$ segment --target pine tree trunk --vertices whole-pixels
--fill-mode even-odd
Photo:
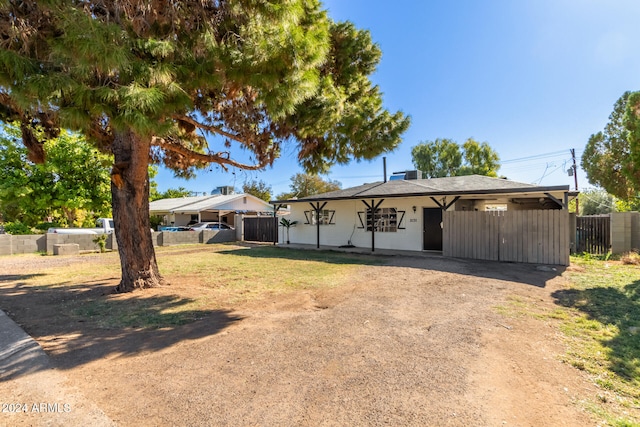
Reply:
[[[128,292],[138,289],[154,287],[162,285],[164,281],[159,272],[152,240],[149,216],[149,185],[148,166],[150,151],[150,140],[138,136],[130,130],[125,131],[115,131],[115,136],[113,144],[114,164],[111,176],[112,205],[114,225],[121,265],[122,276],[120,284],[116,288],[116,292]]]

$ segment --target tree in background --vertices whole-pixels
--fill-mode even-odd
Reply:
[[[333,180],[323,180],[320,176],[301,173],[299,173],[291,177],[290,192],[280,194],[277,198],[279,200],[284,200],[294,198],[300,198],[324,193],[341,189],[341,183]]]
[[[111,157],[101,153],[79,135],[61,131],[58,137],[45,141],[44,146],[48,154],[48,162],[44,164],[36,164],[28,159],[28,149],[21,143],[20,129],[12,125],[4,125],[0,133],[0,207],[4,220],[8,222],[19,221],[31,228],[47,220],[71,226],[95,226],[95,218],[111,216],[111,196],[109,186]]]
[[[621,212],[640,211],[640,198],[638,197],[632,199],[626,200],[615,199],[615,203],[616,211]]]
[[[412,148],[412,158],[414,166],[423,172],[423,178],[433,178],[476,174],[496,177],[500,166],[498,154],[485,142],[479,143],[470,137],[462,146],[452,140],[439,138],[434,141],[422,142]]]
[[[580,215],[596,215],[605,214],[618,211],[617,210],[616,198],[604,190],[598,189],[591,189],[589,190],[581,191],[578,197],[579,197]]]
[[[629,134],[625,121],[625,114],[629,97],[632,92],[626,92],[615,102],[613,111],[603,131],[591,135],[583,153],[581,161],[581,166],[586,173],[589,182],[604,189],[609,193],[624,201],[634,198],[638,191],[638,181],[633,179],[634,173],[637,169],[631,156],[631,149],[628,138]]]
[[[500,167],[499,158],[498,154],[491,148],[487,142],[480,143],[470,138],[462,145],[463,151],[464,163],[460,170],[459,175],[474,175],[472,174],[494,177],[498,177],[497,172]]]
[[[627,178],[631,184],[634,190],[634,194],[625,200],[637,199],[640,188],[640,92],[631,92],[628,97],[625,113],[623,120],[624,127],[627,129],[627,140],[629,144],[629,149],[630,159],[624,171]]]
[[[149,187],[149,201],[153,201],[161,198],[158,189],[158,183],[154,180],[158,173],[158,166],[154,165],[148,165]]]
[[[296,143],[299,162],[310,172],[326,171],[331,165],[357,159],[370,159],[397,147],[410,121],[402,112],[390,113],[382,107],[381,91],[369,81],[382,53],[367,31],[358,30],[350,23],[333,23],[316,0],[294,0],[276,3],[245,0],[208,2],[179,1],[149,3],[135,0],[117,2],[64,0],[56,2],[0,2],[0,121],[19,121],[23,140],[33,162],[44,162],[47,153],[36,130],[40,128],[46,137],[55,138],[63,127],[81,132],[96,146],[115,155],[111,173],[112,206],[122,274],[118,292],[155,286],[162,283],[149,230],[149,163],[162,163],[181,176],[189,176],[211,163],[251,170],[262,169],[278,158],[283,143]],[[239,150],[250,155],[246,162],[231,155]]]
[[[163,192],[156,192],[151,199],[151,201],[162,199],[187,197],[192,195],[191,191],[181,186],[177,188],[170,188]]]
[[[244,183],[242,187],[243,193],[250,194],[263,200],[267,202],[271,200],[272,194],[272,187],[267,184],[261,180],[253,180]]]
[[[448,139],[441,139],[439,138],[434,141],[430,141],[422,142],[412,148],[412,160],[415,167],[423,172],[423,178],[433,178],[450,176],[454,176],[460,170],[462,163],[462,154],[459,146],[455,141]]]

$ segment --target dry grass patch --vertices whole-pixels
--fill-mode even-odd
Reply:
[[[632,251],[627,253],[626,253],[621,256],[620,259],[621,263],[627,265],[640,265],[640,254],[637,253],[639,252]]]
[[[268,246],[249,247],[232,244],[194,245],[157,248],[157,258],[161,272],[171,285],[163,287],[132,292],[127,294],[114,294],[110,291],[118,284],[121,266],[116,252],[94,256],[86,262],[72,263],[16,276],[16,280],[0,282],[3,295],[18,298],[39,295],[45,301],[52,301],[51,307],[43,308],[43,313],[64,316],[70,321],[86,322],[97,328],[163,328],[186,324],[218,312],[232,310],[241,304],[284,293],[302,290],[325,289],[341,285],[363,265],[382,262],[378,258],[323,251],[299,251]]]

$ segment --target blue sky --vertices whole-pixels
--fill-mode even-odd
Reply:
[[[385,107],[392,111],[401,110],[412,117],[412,123],[397,151],[386,154],[388,173],[412,168],[411,148],[421,142],[448,137],[462,144],[469,137],[488,144],[499,154],[502,164],[500,174],[516,181],[546,185],[574,185],[574,179],[565,172],[571,165],[571,147],[580,157],[590,135],[604,128],[615,101],[627,90],[640,90],[640,24],[640,0],[397,0],[393,2],[376,0],[324,0],[324,4],[333,20],[354,22],[357,27],[369,30],[383,52],[382,60],[372,79],[384,93]],[[264,172],[222,171],[216,165],[189,181],[173,178],[171,171],[161,170],[156,179],[160,191],[181,186],[197,192],[209,192],[217,186],[232,185],[239,189],[246,180],[259,179],[272,186],[274,196],[289,190],[290,178],[302,169],[297,165],[295,149],[285,147],[282,157]],[[372,161],[353,162],[345,166],[335,166],[325,178],[340,181],[345,188],[383,179],[383,162],[381,157]],[[591,187],[583,171],[578,170],[579,189]]]

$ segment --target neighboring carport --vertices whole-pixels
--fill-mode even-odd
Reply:
[[[213,195],[165,199],[157,200],[150,203],[150,215],[161,216],[163,225],[185,226],[191,223],[202,222],[212,222],[221,221],[235,227],[235,214],[260,216],[261,215],[273,216],[273,210],[270,204],[250,194],[233,194],[225,195],[215,194]]]

